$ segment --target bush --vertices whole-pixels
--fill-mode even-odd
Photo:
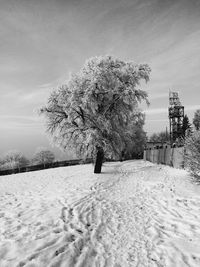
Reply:
[[[200,131],[196,131],[191,135],[186,137],[185,142],[185,146],[184,144],[185,150],[185,166],[192,174],[200,179]]]

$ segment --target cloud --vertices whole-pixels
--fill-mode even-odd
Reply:
[[[44,122],[42,118],[38,116],[34,116],[16,115],[0,115],[0,119],[1,129],[4,130],[10,130],[24,132],[22,131],[30,132],[28,131],[35,132],[41,132],[39,133],[45,132],[45,126]]]
[[[194,111],[198,109],[200,109],[200,105],[191,105],[189,106],[185,106],[185,111]]]
[[[155,108],[153,109],[148,109],[144,110],[144,113],[148,115],[152,115],[157,114],[167,113],[168,111],[168,109],[166,108]]]
[[[152,69],[149,83],[143,87],[148,92],[151,105],[146,111],[148,127],[164,127],[164,118],[168,119],[168,95],[169,89],[178,91],[182,103],[185,107],[186,112],[190,113],[199,107],[198,102],[200,97],[199,90],[200,79],[199,75],[200,63],[199,59],[200,49],[200,33],[199,29],[200,15],[199,0],[190,1],[186,0],[169,0],[163,1],[159,0],[116,0],[102,1],[86,0],[82,1],[76,0],[47,0],[41,1],[9,0],[2,0],[0,12],[0,32],[1,46],[0,55],[1,59],[0,66],[0,85],[1,91],[0,104],[1,114],[8,117],[0,117],[3,126],[12,129],[30,129],[30,135],[34,128],[41,129],[40,122],[33,116],[33,111],[45,103],[51,91],[68,80],[70,71],[75,72],[79,70],[87,58],[97,55],[102,55],[110,53],[123,60],[148,63]]]
[[[37,105],[41,105],[41,103],[44,103],[48,97],[51,91],[51,89],[47,90],[42,90],[42,89],[40,90],[36,90],[32,92],[26,93],[25,93],[18,98],[18,101],[20,105],[27,105],[32,104]]]
[[[148,122],[164,122],[168,121],[168,118],[164,118],[166,119],[148,119]]]
[[[151,96],[150,94],[149,97],[150,101],[153,100],[164,98],[168,98],[169,97],[169,93],[162,92],[164,93],[160,92],[162,93],[157,92],[156,94],[156,92],[152,92]]]
[[[167,113],[168,115],[168,108],[155,108],[153,109],[147,109],[143,111],[145,114],[149,115],[164,114],[165,112],[165,114]],[[199,109],[200,109],[200,105],[188,105],[184,107],[185,111],[193,111]]]
[[[5,120],[17,120],[15,119],[20,120],[24,120],[28,121],[35,122],[41,121],[40,117],[34,116],[17,115],[16,115],[0,115],[0,119]]]

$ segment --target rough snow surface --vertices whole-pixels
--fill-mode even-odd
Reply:
[[[173,169],[167,166],[155,165],[151,163],[142,161],[127,161],[129,162],[106,163],[103,167],[103,171],[101,175],[93,174],[93,165],[83,165],[46,170],[0,177],[0,267],[24,266],[36,267],[69,267],[89,267],[96,266],[121,267],[132,266],[149,267],[153,266],[168,267],[200,266],[200,186],[193,184],[186,171]]]

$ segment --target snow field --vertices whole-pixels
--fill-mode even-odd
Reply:
[[[0,267],[20,266],[39,267],[56,267],[60,266],[67,267],[88,267],[96,266],[121,267],[132,266],[150,267],[158,266],[169,267],[200,266],[200,187],[191,182],[190,177],[185,171],[141,161],[126,161],[128,162],[106,163],[103,167],[103,173],[98,175],[93,174],[93,165],[81,165],[13,175],[0,177]]]

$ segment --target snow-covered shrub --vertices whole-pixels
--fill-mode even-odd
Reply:
[[[196,131],[191,135],[186,137],[185,142],[185,165],[188,170],[195,176],[198,176],[200,179],[200,131]]]

